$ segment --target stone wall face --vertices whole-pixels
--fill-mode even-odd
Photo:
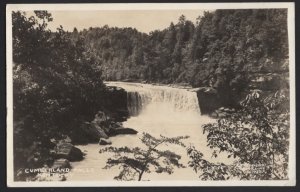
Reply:
[[[196,90],[200,108],[201,112],[201,114],[205,115],[206,114],[210,114],[220,107],[221,105],[221,104],[218,93],[216,92],[218,91],[213,88],[209,87],[201,87]]]
[[[269,94],[276,91],[280,89],[284,89],[289,90],[289,73],[285,71],[284,72],[270,73],[272,72],[264,73],[255,73],[251,74],[250,81],[245,90],[238,94],[233,94],[229,97],[225,95],[221,92],[212,87],[206,87],[194,88],[193,91],[196,91],[199,102],[200,110],[201,108],[201,113],[205,115],[205,114],[210,115],[218,109],[222,107],[227,107],[232,108],[239,107],[239,102],[244,99],[249,92],[253,90],[260,90],[266,94]]]

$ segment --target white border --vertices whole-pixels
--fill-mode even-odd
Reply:
[[[295,12],[294,3],[183,3],[164,3],[160,4],[150,3],[136,3],[132,4],[128,3],[124,3],[110,4],[107,3],[103,4],[8,4],[6,8],[6,21],[7,71],[6,70],[7,76],[7,185],[10,187],[69,187],[84,186],[88,187],[97,186],[112,186],[116,187],[123,186],[296,186],[296,163],[295,159],[296,149],[296,129],[295,106],[296,102],[295,91]],[[92,181],[86,182],[76,181],[54,182],[13,182],[13,115],[12,64],[12,22],[11,14],[12,10],[30,11],[38,9],[42,10],[57,11],[86,10],[84,11],[99,10],[183,10],[197,10],[232,9],[264,9],[267,8],[288,8],[288,26],[289,46],[290,92],[290,110],[291,114],[290,125],[290,137],[289,160],[289,180],[271,181],[214,181],[183,181],[179,180],[171,181],[128,181],[124,182],[116,181]]]

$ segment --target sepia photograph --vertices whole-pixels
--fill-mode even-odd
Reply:
[[[7,181],[9,187],[60,186],[272,186],[295,186],[296,180],[295,81],[295,16],[293,3],[169,3],[100,4],[10,4],[6,6],[7,102]]]

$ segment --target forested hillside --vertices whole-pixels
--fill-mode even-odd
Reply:
[[[176,24],[171,23],[169,27],[161,31],[156,30],[149,34],[141,33],[131,28],[111,28],[107,26],[99,28],[91,28],[79,32],[75,28],[71,35],[75,39],[82,38],[86,46],[97,59],[103,71],[103,79],[108,80],[145,81],[151,83],[180,84],[188,84],[194,87],[207,86],[215,88],[229,98],[234,94],[238,94],[249,87],[250,82],[260,78],[259,74],[288,72],[287,15],[287,11],[283,9],[259,9],[257,10],[217,10],[213,12],[205,12],[203,16],[199,17],[196,24],[189,21],[182,15]],[[281,86],[281,80],[277,76],[267,85],[276,86]]]

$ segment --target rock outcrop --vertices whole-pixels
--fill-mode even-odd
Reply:
[[[109,133],[107,134],[110,136],[114,136],[124,134],[135,134],[139,133],[135,130],[131,128],[117,128],[115,129],[110,129]]]
[[[221,107],[221,104],[217,90],[213,88],[209,87],[202,87],[198,88],[190,89],[190,91],[193,91],[197,93],[198,100],[199,102],[199,106],[202,114],[210,114],[220,107]]]
[[[70,143],[63,142],[59,142],[56,146],[54,150],[55,153],[54,154],[56,159],[57,159],[61,158],[66,159],[70,161],[79,161],[83,159],[83,154],[80,149],[74,146]]]
[[[62,169],[67,168],[71,168],[70,162],[66,159],[62,158],[55,160],[51,168],[55,169],[59,169],[57,168],[61,169],[64,168]]]
[[[99,125],[95,123],[91,123],[91,125],[89,126],[87,131],[90,136],[96,138],[98,140],[99,138],[103,138],[107,139],[108,137],[105,131],[105,130],[104,126],[103,128],[99,126]]]
[[[220,118],[225,117],[229,115],[230,115],[230,114],[235,112],[235,109],[231,109],[222,107],[218,109],[211,113],[211,117],[216,118]]]
[[[108,115],[101,111],[99,111],[95,116],[94,120],[91,122],[86,122],[81,125],[72,135],[72,141],[73,141],[77,144],[81,144],[94,143],[99,142],[102,138],[104,142],[106,140],[111,136],[114,136],[122,134],[137,134],[137,131],[133,129],[129,128],[124,128],[121,122],[118,122],[114,120]]]
[[[112,143],[110,140],[102,138],[100,138],[99,143],[99,145],[111,145]]]
[[[108,137],[107,133],[109,129],[110,123],[110,118],[106,116],[104,112],[100,111],[95,115],[94,121],[90,122],[86,122],[82,123],[80,127],[76,128],[71,134],[72,139],[74,143],[79,144],[95,143],[99,141],[99,138],[103,138],[107,139]]]

